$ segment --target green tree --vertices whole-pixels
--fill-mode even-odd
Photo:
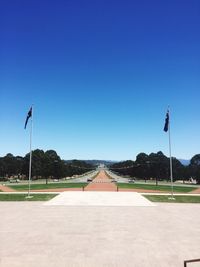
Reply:
[[[200,154],[195,154],[197,155],[193,156],[190,162],[190,163],[189,167],[191,171],[191,175],[193,176],[193,179],[194,177],[199,185],[200,183]]]
[[[5,175],[9,177],[16,174],[17,170],[17,163],[16,158],[12,155],[14,154],[9,153],[3,158],[4,174]]]
[[[150,176],[150,174],[148,166],[149,161],[149,157],[148,155],[144,153],[141,153],[137,155],[136,159],[136,163],[138,167],[136,169],[136,174],[138,178],[145,179],[145,183],[146,181]]]
[[[42,177],[43,173],[44,162],[45,156],[44,151],[39,149],[37,149],[32,151],[32,177],[35,177],[37,179]],[[24,174],[28,177],[29,169],[30,153],[27,153],[24,159],[23,170]]]

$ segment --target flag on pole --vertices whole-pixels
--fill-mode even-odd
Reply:
[[[32,107],[31,107],[27,115],[27,117],[25,123],[24,129],[26,129],[27,124],[30,117],[32,117]]]
[[[164,127],[164,131],[167,132],[169,127],[169,109],[166,114],[165,123]]]

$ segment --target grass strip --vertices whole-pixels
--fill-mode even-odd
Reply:
[[[200,203],[200,196],[174,196],[175,199],[174,200],[170,199],[169,200],[170,196],[162,195],[163,196],[159,195],[143,195],[144,197],[153,202],[159,202],[176,203]]]
[[[0,194],[0,201],[47,201],[55,197],[56,196],[58,195],[56,194],[33,194],[32,193],[31,198],[27,198],[27,194]]]
[[[84,187],[89,183],[52,183],[50,184],[31,184],[31,190],[50,189],[63,188],[80,188]],[[18,184],[20,185],[11,185],[7,186],[15,190],[20,191],[24,190],[28,190],[28,184],[26,185],[22,185]]]
[[[133,184],[125,183],[119,183],[117,184],[119,188],[136,189],[154,190],[170,192],[171,190],[171,186],[165,185],[159,185],[145,184],[131,183]],[[174,192],[181,193],[187,193],[192,191],[198,188],[199,187],[195,187],[179,186],[174,186]]]

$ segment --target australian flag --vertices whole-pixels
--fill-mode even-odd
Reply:
[[[169,127],[169,109],[166,114],[165,123],[164,127],[164,131],[167,132]]]
[[[31,107],[27,115],[25,123],[24,129],[26,129],[27,124],[30,117],[32,117],[32,107]]]

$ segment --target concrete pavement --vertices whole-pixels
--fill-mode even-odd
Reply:
[[[154,207],[109,207],[83,206],[79,207],[75,206],[44,206],[42,202],[0,202],[1,217],[0,222],[0,267],[7,267],[86,267],[179,267],[183,267],[183,261],[187,259],[199,258],[200,254],[200,204],[158,204]],[[191,264],[189,267],[200,266]]]
[[[141,195],[141,194],[133,192],[87,192],[80,192],[76,191],[78,192],[64,192],[60,194],[54,198],[44,204],[48,206],[54,205],[53,206],[59,205],[68,206],[127,206],[155,206],[155,204],[151,202]]]

